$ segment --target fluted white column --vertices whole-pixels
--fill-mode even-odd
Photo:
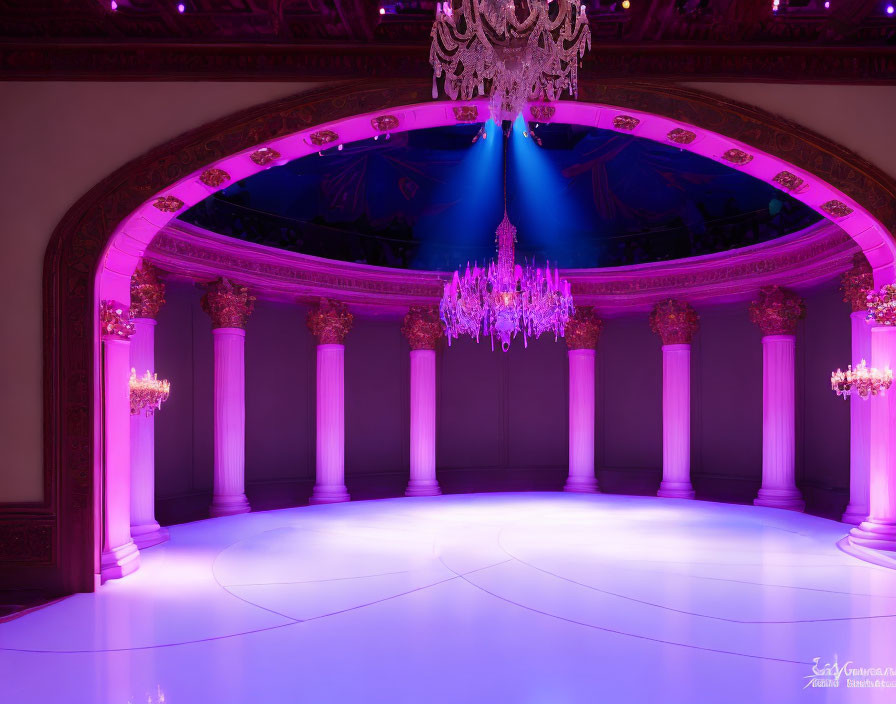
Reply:
[[[663,372],[663,477],[657,496],[670,498],[694,498],[695,494],[690,479],[690,344],[670,344],[662,346]]]
[[[345,348],[342,343],[354,319],[343,303],[323,298],[318,305],[308,313],[307,325],[318,339],[317,353],[316,416],[316,480],[310,500],[312,504],[343,502],[350,499],[345,483],[344,447],[345,443],[344,422],[344,356]]]
[[[120,578],[135,571],[139,566],[139,551],[130,534],[130,404],[129,395],[130,359],[130,338],[134,328],[128,320],[128,306],[111,301],[103,301],[100,316],[102,333],[103,375],[103,488],[102,547],[100,561],[101,580]]]
[[[130,521],[132,538],[140,549],[168,540],[168,530],[160,527],[154,516],[155,505],[154,482],[155,466],[154,443],[154,416],[141,413],[130,416],[130,432],[131,442],[130,453],[131,483]],[[154,372],[154,332],[157,320],[149,318],[133,318],[135,332],[131,339],[131,366],[140,377],[147,371]]]
[[[569,458],[568,477],[563,491],[591,493],[599,491],[595,468],[595,373],[596,349],[602,324],[591,306],[577,306],[574,317],[569,320],[565,332],[565,338],[568,348],[569,372]]]
[[[795,483],[795,404],[794,400],[795,372],[795,336],[798,320],[806,315],[804,303],[793,291],[777,286],[767,286],[760,289],[758,299],[750,304],[750,318],[763,332],[763,424],[762,447],[762,485],[753,504],[792,510],[804,511],[805,505]]]
[[[569,367],[569,468],[564,490],[572,492],[595,492],[599,489],[595,471],[595,367],[596,351],[592,349],[569,349],[568,353]]]
[[[214,345],[214,487],[210,515],[214,517],[249,512],[250,506],[245,491],[245,330],[241,328],[222,327],[213,329]]]
[[[214,351],[214,463],[213,496],[209,515],[216,517],[250,512],[250,505],[245,492],[245,327],[254,307],[255,298],[251,296],[247,287],[223,277],[207,285],[207,291],[202,300],[202,307],[212,320]]]
[[[870,437],[871,404],[853,397],[850,402],[850,496],[849,503],[842,517],[843,522],[858,525],[868,517],[869,513]],[[871,365],[871,327],[867,321],[865,312],[858,311],[851,313],[852,339],[852,352],[851,359],[854,365],[864,360]]]
[[[657,496],[669,498],[694,498],[695,494],[690,479],[690,360],[691,342],[698,329],[698,315],[689,303],[672,299],[657,302],[649,317],[650,328],[662,339],[663,391],[663,475]]]
[[[762,338],[763,352],[763,408],[762,485],[754,502],[758,505],[802,511],[805,505],[795,483],[795,420],[794,385],[795,336],[791,335],[769,335]]]
[[[316,481],[310,503],[330,503],[350,500],[345,484],[344,468],[344,344],[324,344],[317,347],[317,368]]]
[[[441,493],[436,474],[436,347],[444,334],[437,306],[412,306],[403,321],[402,331],[410,344],[410,452],[409,463],[410,473],[409,482],[405,492],[407,496],[420,496],[437,495]]]
[[[869,517],[850,531],[849,542],[858,546],[896,552],[896,390],[892,389],[885,395],[870,398],[870,464],[869,487]],[[872,328],[872,366],[882,370],[888,368],[896,371],[896,327],[879,325]]]
[[[412,496],[437,495],[441,493],[436,475],[436,351],[431,349],[420,349],[410,351],[410,477],[405,495]]]

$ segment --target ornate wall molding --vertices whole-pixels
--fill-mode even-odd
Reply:
[[[418,43],[321,46],[294,44],[289,45],[206,43],[58,43],[52,44],[7,42],[0,47],[0,76],[5,80],[198,80],[336,81],[366,75],[380,79],[427,79],[426,44]],[[607,81],[655,80],[660,81],[696,81],[751,80],[769,82],[888,84],[896,83],[896,51],[887,46],[858,47],[814,46],[674,45],[654,42],[595,46],[585,59],[580,78]]]
[[[800,233],[742,249],[679,261],[607,269],[563,271],[563,275],[570,281],[577,304],[594,306],[603,317],[649,310],[659,301],[682,296],[693,302],[710,303],[749,299],[762,286],[779,283],[803,288],[834,277],[850,268],[857,248],[851,238],[837,226],[824,221]],[[324,297],[338,297],[362,308],[403,312],[410,306],[438,303],[449,274],[442,272],[402,270],[327,260],[234,239],[178,221],[163,228],[146,253],[146,259],[177,276],[200,282],[219,276],[242,277],[262,299],[287,301]]]
[[[349,82],[257,106],[208,124],[184,134],[126,164],[93,187],[64,216],[51,237],[44,259],[44,500],[36,504],[0,506],[0,520],[14,514],[26,521],[50,520],[54,523],[51,566],[33,575],[31,584],[65,592],[93,590],[94,556],[95,356],[97,334],[95,283],[103,255],[118,227],[129,215],[180,180],[202,172],[227,157],[255,149],[277,138],[356,115],[394,113],[397,107],[431,102],[431,80],[406,77],[394,80]],[[709,130],[774,155],[816,175],[852,198],[892,231],[896,226],[896,183],[862,158],[818,135],[759,110],[694,91],[662,84],[603,85],[585,82],[581,87],[581,99],[660,115]],[[53,77],[57,59],[43,51],[5,45],[0,56],[0,67],[37,65],[45,77]],[[439,283],[428,280],[404,305],[430,303],[430,292]],[[581,282],[583,299],[600,292],[589,288],[607,283]],[[147,58],[133,53],[113,59],[137,65]],[[67,77],[77,76],[79,58],[67,62]],[[836,259],[838,248],[849,251],[851,243],[844,239],[828,253]],[[110,65],[83,65],[81,70],[106,72]],[[265,64],[268,78],[276,75],[276,62]],[[616,280],[622,298],[632,285]],[[206,58],[215,63],[214,54],[227,54],[215,48]],[[246,61],[247,50],[240,48],[240,61]],[[200,66],[191,77],[204,74]],[[68,47],[73,53],[88,48]],[[158,218],[165,215],[152,207]]]

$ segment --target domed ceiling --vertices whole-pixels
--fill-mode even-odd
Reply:
[[[484,261],[494,254],[494,232],[503,214],[504,148],[507,144],[506,173],[507,211],[518,230],[518,257],[547,258],[565,268],[609,267],[688,257],[732,249],[775,238],[803,228],[820,218],[814,211],[769,185],[701,156],[664,144],[600,129],[563,125],[541,125],[532,130],[519,118],[505,141],[498,125],[461,125],[406,132],[333,148],[254,175],[206,199],[181,216],[181,220],[240,239],[322,257],[392,267],[449,271],[468,261]]]

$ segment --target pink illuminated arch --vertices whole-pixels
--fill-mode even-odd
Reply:
[[[92,590],[96,556],[95,534],[101,526],[97,500],[101,477],[98,304],[101,300],[130,301],[130,277],[157,232],[174,216],[229,184],[277,164],[378,134],[484,120],[487,111],[483,101],[460,104],[429,101],[429,81],[358,82],[311,92],[254,108],[190,132],[126,165],[92,189],[64,216],[47,249],[44,272],[45,388],[45,500],[40,506],[12,507],[8,518],[28,541],[30,535],[41,552],[34,562],[35,583],[57,584],[62,591]],[[896,280],[896,246],[890,233],[896,229],[896,183],[871,164],[826,139],[756,109],[683,88],[642,84],[614,85],[583,84],[579,102],[560,102],[540,107],[532,121],[578,124],[625,132],[692,151],[781,187],[843,228],[863,250],[874,270],[877,285]]]

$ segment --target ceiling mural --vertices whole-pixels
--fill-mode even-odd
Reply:
[[[180,215],[182,220],[236,238],[328,258],[404,268],[449,270],[467,261],[484,261],[493,255],[495,230],[503,214],[503,140],[501,130],[493,123],[410,131],[349,144],[277,166],[232,184]],[[723,251],[777,238],[818,221],[819,215],[775,187],[679,147],[594,128],[526,124],[519,119],[507,138],[507,212],[518,229],[519,255],[554,261],[564,268],[586,268],[644,263]]]

